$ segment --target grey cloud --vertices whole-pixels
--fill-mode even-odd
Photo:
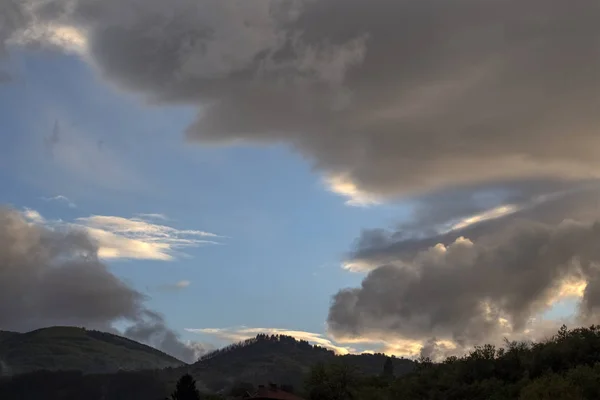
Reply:
[[[199,357],[212,349],[211,346],[196,342],[187,343],[183,343],[175,333],[167,327],[162,317],[153,312],[148,315],[149,320],[138,323],[132,326],[125,331],[125,335],[135,340],[150,344],[172,355],[181,360],[188,362],[195,362]]]
[[[375,338],[401,337],[425,341],[421,355],[437,358],[461,353],[465,347],[490,342],[501,345],[503,336],[512,340],[548,338],[560,324],[541,321],[532,323],[556,296],[564,282],[587,281],[587,286],[579,303],[579,313],[571,318],[570,324],[596,323],[600,309],[600,293],[597,246],[599,230],[597,221],[600,216],[600,187],[597,181],[576,184],[539,181],[516,185],[485,187],[470,191],[457,190],[421,198],[413,220],[388,230],[378,229],[363,231],[346,261],[370,272],[358,288],[344,289],[334,296],[328,319],[329,329],[336,337],[363,336]],[[463,218],[503,204],[512,204],[516,211],[503,217],[482,221],[460,229],[440,233],[439,228],[457,217]],[[449,348],[432,338],[453,341],[459,348]],[[473,199],[473,193],[492,194],[478,202]]]
[[[145,303],[146,297],[130,287],[110,272],[98,259],[96,243],[82,231],[70,229],[50,229],[29,223],[16,211],[6,208],[0,208],[0,326],[6,330],[25,331],[52,325],[74,325],[113,332],[112,323],[121,320],[129,321],[133,326],[126,334],[137,332],[142,327],[153,332],[151,337],[161,337],[160,341],[148,340],[149,344],[180,357],[185,361],[194,361],[194,348],[186,349],[186,345],[179,341],[177,334],[167,327],[160,315],[146,308]]]
[[[581,303],[581,320],[589,321],[595,318],[600,299],[597,286],[599,275],[597,265],[600,261],[600,224],[568,221],[555,225],[523,220],[486,234],[473,243],[460,239],[445,247],[436,246],[413,254],[400,253],[398,258],[371,271],[358,288],[342,290],[334,296],[328,318],[329,331],[337,337],[361,337],[395,336],[412,339],[434,338],[452,340],[461,345],[479,344],[504,332],[519,334],[523,332],[532,318],[545,309],[557,294],[562,284],[570,280],[586,280],[588,285]]]
[[[0,60],[7,56],[6,41],[19,29],[27,25],[29,21],[23,9],[23,3],[19,0],[0,0]]]
[[[520,182],[512,181],[453,187],[445,190],[423,195],[410,199],[410,203],[415,204],[413,212],[409,219],[398,225],[393,236],[396,240],[412,237],[423,237],[435,235],[459,221],[503,205],[513,205],[519,208],[532,208],[527,206],[540,201],[546,197],[558,196],[582,189],[595,183],[593,182],[585,183],[554,180],[525,180]]]
[[[557,187],[577,188],[581,181],[598,177],[600,55],[598,48],[600,8],[595,0],[450,0],[259,0],[246,3],[230,0],[146,0],[142,7],[137,0],[52,0],[33,10],[31,19],[19,4],[41,4],[33,0],[18,2],[0,0],[0,11],[15,10],[9,24],[1,24],[0,42],[28,24],[54,21],[79,29],[87,35],[87,56],[101,74],[118,87],[141,93],[151,102],[197,105],[199,118],[187,131],[188,140],[221,144],[239,141],[287,143],[303,154],[321,173],[346,175],[362,190],[384,196],[431,194],[415,215],[414,225],[392,231],[365,232],[350,258],[379,266],[365,280],[361,288],[342,291],[335,297],[329,324],[340,333],[356,334],[371,330],[388,330],[415,338],[429,329],[438,337],[450,336],[458,340],[474,340],[499,328],[482,315],[481,300],[486,299],[519,327],[565,276],[580,273],[594,283],[591,266],[567,262],[577,255],[596,256],[586,245],[596,234],[596,228],[559,224],[565,217],[588,221],[596,217],[594,193],[561,197],[561,201],[548,201],[499,220],[484,222],[439,236],[434,228],[441,222],[483,211],[487,203],[472,200],[485,187],[504,186],[510,193],[503,200],[527,206],[537,196],[553,193]],[[427,258],[438,241],[449,245],[462,235],[475,241],[473,248],[457,243],[440,260]],[[595,308],[596,294],[592,283],[582,302],[583,311]],[[419,237],[407,236],[405,230],[421,229]],[[582,243],[574,243],[566,231],[581,236]],[[530,252],[557,245],[544,255]],[[410,263],[414,268],[398,267],[397,263]]]
[[[143,93],[150,101],[198,105],[199,119],[188,130],[188,139],[214,143],[228,143],[239,140],[289,143],[326,173],[347,175],[360,189],[385,196],[422,193],[458,185],[538,178],[589,178],[597,175],[598,122],[600,54],[597,50],[600,10],[594,0],[517,0],[495,1],[463,0],[446,1],[436,0],[257,0],[249,4],[226,0],[206,0],[146,1],[142,8],[135,0],[54,0],[37,9],[36,22],[53,20],[82,29],[87,33],[90,59],[102,74],[120,87]]]
[[[420,351],[420,357],[427,358],[431,360],[438,361],[442,360],[451,355],[461,356],[459,349],[457,352],[457,348],[451,348],[445,344],[437,342],[435,338],[432,338],[426,341],[425,341]]]
[[[555,182],[543,184],[533,182],[531,187],[509,186],[512,191],[505,191],[503,196],[498,196],[491,202],[478,203],[473,201],[472,197],[476,190],[462,192],[458,190],[448,198],[444,193],[421,199],[413,220],[399,225],[393,229],[365,229],[356,241],[353,250],[347,255],[346,262],[362,264],[364,269],[373,268],[400,259],[410,259],[418,253],[440,243],[449,245],[462,236],[475,241],[485,240],[496,232],[508,229],[517,224],[529,221],[535,221],[551,225],[555,225],[566,219],[588,221],[596,219],[600,214],[600,184],[594,180],[583,184],[559,183]],[[516,211],[501,218],[487,220],[447,232],[440,231],[440,227],[448,226],[451,222],[503,204],[512,204]]]
[[[6,62],[9,54],[6,44],[7,39],[11,37],[20,27],[26,26],[28,21],[18,0],[0,0],[0,85],[9,83],[14,81],[14,76],[9,72],[10,68]]]
[[[94,244],[83,232],[63,230],[52,231],[29,224],[15,211],[2,209],[0,213],[0,283],[3,287],[0,291],[0,324],[7,329],[20,330],[28,330],[41,326],[52,324],[82,324],[102,328],[110,325],[111,321],[121,318],[134,319],[143,307],[144,296],[128,287],[109,272],[103,264],[98,261]]]

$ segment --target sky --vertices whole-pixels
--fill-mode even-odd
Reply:
[[[557,1],[389,0],[172,0],[123,0],[0,0],[0,329],[23,331],[54,325],[75,325],[115,332],[149,344],[191,363],[205,351],[264,332],[289,334],[343,353],[375,350],[406,357],[459,355],[477,344],[549,337],[563,323],[573,326],[596,323],[600,302],[598,198],[600,74],[598,7],[592,0]]]

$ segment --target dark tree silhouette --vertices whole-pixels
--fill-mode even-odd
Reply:
[[[394,368],[392,360],[389,356],[385,360],[383,368],[382,377],[385,378],[390,378],[390,379],[394,377]]]
[[[200,393],[196,386],[196,382],[190,374],[184,374],[179,380],[176,385],[176,389],[171,395],[171,400],[200,400]]]

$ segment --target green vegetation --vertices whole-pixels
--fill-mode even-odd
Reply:
[[[121,372],[114,374],[84,374],[70,371],[50,372],[37,372],[17,376],[13,379],[5,378],[4,383],[0,382],[0,398],[13,399],[9,395],[16,393],[23,394],[28,399],[38,398],[38,394],[43,393],[46,400],[58,399],[63,400],[85,398],[89,400],[105,398],[115,399],[124,398],[131,400],[164,399],[172,394],[181,376],[189,373],[196,381],[196,385],[203,394],[201,399],[220,398],[218,394],[229,396],[233,394],[240,396],[247,391],[251,392],[261,384],[272,382],[278,383],[283,391],[302,393],[307,375],[315,364],[329,364],[338,362],[349,365],[362,375],[380,375],[388,357],[382,354],[374,354],[337,356],[331,351],[288,336],[270,335],[259,336],[208,354],[195,364],[153,371]],[[389,358],[397,375],[413,370],[414,363],[407,359]],[[64,328],[56,328],[56,330],[45,332],[44,337],[63,337],[60,333]],[[109,335],[103,339],[113,345],[122,338]],[[90,331],[76,330],[83,337],[88,336]],[[68,338],[76,335],[69,331]],[[143,385],[143,390],[135,391]],[[211,397],[208,393],[218,393]],[[80,360],[84,367],[86,361]],[[104,397],[96,395],[104,393]],[[101,335],[97,332],[92,335]]]
[[[1,342],[6,339],[10,338],[14,336],[19,335],[19,333],[8,331],[4,331],[0,330],[0,342]]]
[[[71,327],[53,327],[22,334],[7,332],[0,333],[0,359],[2,366],[0,372],[5,375],[9,373],[17,374],[41,370],[75,370],[87,373],[99,373],[114,372],[121,370],[158,369],[181,366],[182,362],[153,348],[125,338],[107,333]]]
[[[8,378],[0,378],[0,400],[35,400],[39,399],[50,400],[107,400],[164,400],[167,393],[167,388],[160,378],[160,372],[121,372],[103,375],[85,374],[79,371],[39,371]]]
[[[438,364],[424,358],[416,362],[380,355],[335,356],[331,351],[285,336],[273,336],[263,335],[209,354],[194,365],[153,371],[123,372],[108,374],[84,374],[80,372],[36,372],[4,379],[0,384],[0,399],[25,399],[44,398],[48,400],[94,399],[162,400],[169,399],[218,399],[239,397],[261,384],[272,382],[283,384],[286,391],[294,392],[310,400],[403,400],[407,399],[436,400],[503,400],[507,399],[530,400],[583,400],[600,398],[600,326],[570,330],[564,327],[552,338],[541,343],[507,342],[503,348],[484,345],[461,357],[450,357]]]
[[[307,397],[312,400],[346,400],[395,399],[452,400],[492,400],[517,399],[524,400],[580,400],[600,398],[600,326],[570,330],[563,326],[556,336],[541,343],[507,342],[503,349],[488,345],[477,347],[470,353],[460,358],[451,357],[440,363],[434,363],[427,359],[419,360],[414,371],[396,378],[389,379],[389,365],[385,363],[380,377],[364,376],[346,365],[335,364],[327,366],[317,365],[312,370],[307,381]]]
[[[205,390],[214,392],[226,390],[231,387],[243,383],[255,386],[269,382],[276,382],[280,384],[287,384],[300,389],[304,384],[304,378],[309,372],[311,367],[318,363],[331,363],[338,360],[353,367],[362,374],[369,375],[377,375],[381,373],[382,367],[386,360],[386,356],[382,354],[369,354],[336,356],[334,352],[319,346],[314,346],[306,341],[283,335],[269,335],[261,334],[256,337],[224,348],[205,355],[196,363],[186,369],[195,377]],[[403,374],[413,370],[414,364],[411,360],[394,357],[390,359],[397,374]]]
[[[188,374],[184,374],[177,382],[175,391],[171,395],[171,400],[200,400],[201,395],[199,391],[196,387],[196,382],[192,376]]]

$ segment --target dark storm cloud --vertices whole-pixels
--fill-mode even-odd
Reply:
[[[356,241],[354,247],[345,260],[348,265],[354,264],[356,269],[369,270],[396,260],[411,259],[415,254],[438,244],[449,245],[462,236],[474,241],[485,240],[496,232],[508,229],[516,224],[533,221],[554,226],[567,219],[582,221],[591,221],[600,217],[600,182],[587,182],[576,186],[569,184],[548,184],[530,188],[520,188],[516,185],[517,192],[495,198],[492,203],[485,202],[479,203],[472,201],[472,192],[454,194],[450,195],[460,200],[446,202],[447,198],[444,194],[439,194],[435,197],[425,199],[420,204],[420,210],[416,213],[413,221],[401,224],[395,229],[374,229],[364,230]],[[512,211],[501,217],[484,220],[453,230],[443,229],[478,213],[482,214],[491,207],[499,207],[503,204],[512,207]]]
[[[6,208],[0,208],[0,325],[5,330],[25,331],[53,325],[74,325],[113,332],[112,323],[121,320],[129,321],[133,326],[125,334],[133,334],[144,328],[146,333],[144,337],[134,336],[186,361],[193,361],[195,350],[180,342],[176,334],[166,326],[161,316],[145,307],[145,296],[131,288],[110,272],[97,256],[97,245],[82,231],[67,229],[50,229],[27,222],[19,212]]]
[[[530,319],[546,309],[548,304],[554,300],[565,283],[585,280],[589,282],[582,301],[582,313],[590,317],[599,305],[598,272],[596,265],[600,260],[600,223],[586,224],[566,221],[557,225],[550,225],[524,220],[480,238],[473,243],[463,238],[447,246],[439,245],[416,253],[410,257],[404,256],[371,271],[358,288],[342,290],[334,297],[328,319],[329,330],[337,337],[371,337],[395,335],[402,338],[419,339],[435,336],[439,339],[448,339],[464,344],[477,344],[502,332],[522,332]]]
[[[290,143],[325,173],[346,175],[363,190],[383,196],[422,192],[459,185],[537,178],[585,178],[596,176],[600,95],[599,6],[595,0],[451,0],[259,0],[248,2],[217,0],[134,1],[98,0],[54,0],[32,9],[30,21],[40,24],[49,21],[76,27],[87,36],[89,58],[103,75],[120,87],[144,93],[150,101],[197,104],[200,118],[188,131],[189,139],[223,144],[238,140]]]

